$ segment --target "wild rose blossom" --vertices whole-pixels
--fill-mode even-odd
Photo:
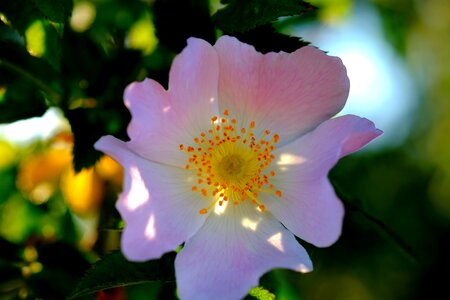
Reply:
[[[111,136],[102,137],[96,144],[96,148],[110,155],[123,165],[125,172],[124,188],[116,205],[126,224],[122,239],[122,251],[130,261],[155,259],[185,243],[175,260],[177,286],[181,299],[236,299],[244,297],[251,287],[256,286],[261,275],[273,268],[286,268],[302,272],[312,271],[312,263],[304,248],[295,240],[294,234],[304,240],[319,247],[329,246],[337,240],[341,232],[344,210],[326,176],[340,158],[359,149],[381,134],[371,121],[352,115],[331,118],[342,109],[348,96],[349,82],[344,65],[339,58],[331,57],[312,47],[304,47],[290,54],[284,52],[263,54],[232,37],[222,36],[213,47],[202,39],[190,38],[187,47],[175,58],[170,73],[168,91],[151,79],[130,84],[124,93],[125,103],[133,116],[127,131],[131,141],[123,142]]]

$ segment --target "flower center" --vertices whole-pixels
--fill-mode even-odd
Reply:
[[[199,214],[204,214],[216,205],[222,206],[225,201],[232,201],[235,205],[247,200],[258,206],[262,212],[266,208],[259,202],[258,195],[263,192],[271,193],[281,197],[282,193],[269,181],[276,176],[274,169],[270,169],[271,162],[276,158],[273,152],[280,136],[276,133],[270,138],[270,131],[266,129],[258,141],[253,132],[256,123],[252,120],[248,127],[236,128],[237,120],[229,118],[229,111],[225,110],[222,117],[215,116],[211,118],[211,129],[206,132],[201,132],[199,136],[193,139],[194,144],[187,146],[180,144],[180,150],[188,154],[189,158],[185,168],[194,171],[197,179],[196,184],[192,186],[192,191],[201,193],[203,197],[213,199],[209,206],[200,210]]]
[[[237,154],[231,154],[222,158],[222,159],[219,164],[219,170],[218,170],[221,176],[228,179],[227,181],[230,181],[234,179],[234,177],[238,177],[238,176],[241,172],[245,163],[245,162],[241,156]]]

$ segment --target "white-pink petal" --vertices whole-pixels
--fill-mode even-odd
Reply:
[[[320,247],[329,246],[337,240],[341,233],[344,211],[342,203],[337,197],[327,177],[329,171],[336,163],[342,157],[356,151],[381,134],[380,130],[376,129],[373,123],[366,119],[351,115],[346,115],[325,122],[309,133],[292,143],[279,149],[275,153],[277,157],[277,161],[275,165],[277,175],[272,182],[283,192],[282,198],[267,194],[262,195],[261,199],[274,216],[284,224],[291,232],[310,243]]]
[[[204,225],[193,237],[188,240],[183,248],[176,257],[175,266],[178,290],[181,299],[187,300],[194,299],[217,299],[230,300],[243,298],[251,288],[257,285],[260,277],[266,272],[274,268],[286,268],[302,272],[312,271],[312,263],[304,248],[297,242],[292,234],[287,230],[268,212],[260,213],[255,206],[245,202],[236,206],[229,204],[224,214],[211,213]]]
[[[128,134],[131,139],[129,147],[142,156],[150,160],[181,167],[186,164],[187,157],[179,151],[179,144],[192,144],[194,137],[209,129],[211,117],[218,114],[217,92],[218,88],[218,60],[216,52],[211,45],[201,39],[189,38],[187,47],[174,59],[169,76],[169,88],[167,92],[160,84],[153,80],[147,79],[142,82],[135,82],[129,85],[124,93],[125,103],[133,116],[128,128]]]
[[[252,46],[240,42],[236,39],[225,35],[219,39],[215,46],[219,56],[219,96],[221,109],[228,108],[239,120],[248,122],[252,120],[256,121],[257,129],[256,134],[260,134],[265,129],[278,133],[281,137],[279,145],[282,145],[298,137],[334,115],[341,110],[345,103],[349,92],[349,80],[346,74],[346,69],[339,58],[328,56],[318,49],[307,46],[289,54],[284,52],[263,54],[256,52]]]
[[[158,258],[164,253],[174,250],[187,239],[196,233],[207,217],[199,214],[199,210],[207,204],[206,200],[202,199],[195,193],[191,191],[193,177],[191,173],[183,169],[155,163],[144,159],[129,149],[128,144],[121,141],[111,136],[104,136],[95,145],[96,149],[100,150],[110,155],[124,167],[125,176],[123,190],[116,205],[126,224],[121,240],[123,253],[131,261],[143,261]]]

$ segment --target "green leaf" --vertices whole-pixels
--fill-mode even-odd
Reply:
[[[64,75],[63,79],[67,103],[62,108],[71,125],[74,136],[74,166],[76,171],[92,166],[102,154],[93,148],[94,143],[103,135],[111,134],[121,139],[127,139],[126,131],[131,115],[123,104],[123,92],[126,86],[134,80],[141,67],[141,52],[119,48],[109,53],[105,53],[94,41],[84,35],[67,31],[64,36],[63,58],[61,68]]]
[[[81,279],[83,275],[90,266],[84,254],[78,250],[75,246],[62,242],[49,243],[37,244],[36,248],[38,255],[38,260],[42,265],[42,271],[31,274],[29,277],[25,278],[27,287],[30,293],[30,299],[65,299],[76,286],[76,283]]]
[[[41,59],[33,57],[27,53],[23,46],[15,43],[0,41],[0,123],[11,122],[21,119],[37,116],[41,116],[47,110],[47,105],[46,100],[54,104],[58,103],[62,99],[58,92],[59,88],[59,82],[57,74],[46,62]]]
[[[0,98],[0,123],[10,123],[19,120],[43,115],[47,109],[44,98],[40,92],[30,87],[30,85],[25,80],[17,79],[16,81],[12,82],[5,87]],[[0,85],[3,80],[0,77]],[[1,68],[0,66],[0,70],[3,71]]]
[[[72,0],[59,0],[55,1],[47,0],[20,0],[18,1],[8,1],[0,7],[0,12],[4,13],[12,28],[25,38],[26,46],[30,53],[37,57],[42,57],[50,63],[58,71],[61,54],[61,43],[62,29],[72,9]],[[53,11],[58,10],[54,14],[64,14],[66,17],[56,17],[51,14],[46,14],[37,8],[39,5]],[[68,7],[69,11],[65,12],[60,6],[61,2],[71,2]]]
[[[284,51],[289,53],[309,44],[310,43],[300,38],[286,35],[280,33],[275,31],[271,24],[267,24],[250,30],[242,33],[236,33],[235,35],[240,41],[254,46],[256,50],[263,53]]]
[[[20,57],[21,51],[17,48],[9,48],[9,45],[0,42],[0,84],[1,88],[0,93],[0,123],[7,123],[30,117],[40,116],[45,112],[47,108],[43,94],[39,90],[36,85],[46,85],[33,74],[20,65],[22,61],[14,61],[8,60],[7,56],[17,50],[16,55]],[[32,63],[37,62],[32,60]]]
[[[83,279],[79,283],[69,298],[73,299],[94,293],[102,290],[153,281],[160,281],[171,282],[175,280],[174,268],[173,265],[176,253],[172,252],[164,255],[158,260],[152,260],[141,263],[129,262],[119,250],[108,255],[93,265],[93,267],[88,271]]]
[[[61,55],[61,39],[60,35],[55,27],[48,20],[44,19],[37,19],[25,30],[25,37],[26,45],[28,50],[32,55],[37,57],[41,57],[54,67],[55,70],[59,70]]]
[[[357,204],[359,201],[351,198],[336,182],[332,182],[337,195],[341,199],[344,204],[346,211],[359,213],[367,219],[376,225],[393,240],[398,247],[414,262],[418,262],[419,260],[417,255],[411,246],[404,241],[402,237],[384,222],[380,219],[374,216],[366,211]]]
[[[256,288],[252,288],[249,292],[249,295],[259,300],[272,300],[276,299],[275,295],[270,292],[262,287],[254,287]]]
[[[312,10],[316,8],[305,1],[298,0],[247,0],[243,1],[237,0],[231,0],[226,7],[216,12],[212,19],[216,23],[217,27],[227,33],[244,32],[259,26],[267,24],[274,21],[283,16],[293,16],[303,14]]]
[[[73,0],[33,0],[34,4],[39,10],[42,14],[44,16],[48,19],[54,22],[61,23],[65,23],[68,18],[71,14],[73,6]]]
[[[35,9],[34,0],[17,0],[15,1],[1,1],[0,8],[0,12],[4,14],[9,22],[10,22],[13,28],[23,36],[24,36],[26,29],[37,19],[41,18],[42,16],[36,8]]]
[[[190,37],[196,37],[201,38],[213,44],[215,40],[215,33],[209,10],[209,1],[203,0],[186,0],[182,1],[176,0],[156,0],[153,8],[154,16],[154,22],[156,33],[160,43],[176,53],[180,52],[186,45],[186,40]]]
[[[73,110],[69,110],[65,112],[71,126],[74,137],[73,155],[74,159],[73,162],[75,171],[78,172],[87,167],[94,165],[96,161],[100,158],[102,154],[93,148],[93,144],[102,136],[103,130],[102,131],[103,125],[96,116],[99,112],[95,109],[90,109],[78,108]]]

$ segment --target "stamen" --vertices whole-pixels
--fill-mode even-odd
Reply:
[[[260,212],[265,212],[265,206],[259,202],[258,197],[261,193],[270,193],[282,198],[282,192],[269,181],[276,176],[275,170],[267,170],[275,159],[275,155],[271,153],[280,138],[277,133],[270,137],[271,131],[266,128],[258,138],[253,132],[256,127],[256,122],[252,120],[247,127],[236,128],[237,120],[233,118],[229,119],[230,112],[225,108],[221,117],[215,115],[211,119],[211,128],[206,132],[201,132],[199,136],[192,139],[195,146],[179,144],[179,150],[187,153],[189,164],[186,164],[185,169],[195,171],[197,185],[191,186],[192,192],[198,192],[207,199],[213,197],[208,207],[200,209],[198,214],[207,214],[216,204],[222,206],[225,201],[229,201],[238,206],[239,202],[249,201],[256,206]]]

